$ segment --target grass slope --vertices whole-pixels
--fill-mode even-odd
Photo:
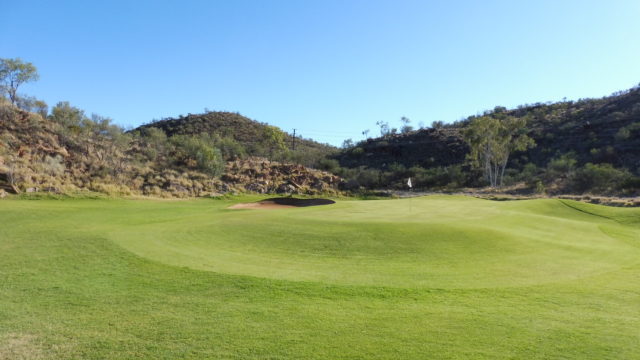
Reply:
[[[0,359],[76,358],[81,359],[126,358],[332,359],[411,358],[521,358],[640,359],[640,211],[553,200],[497,202],[461,197],[436,196],[409,200],[341,201],[331,206],[271,211],[226,209],[232,201],[13,200],[0,203]]]

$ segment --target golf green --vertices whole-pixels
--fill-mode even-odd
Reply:
[[[640,358],[640,209],[613,208],[554,199],[500,202],[445,195],[397,200],[340,200],[331,205],[276,209],[228,209],[233,203],[259,200],[256,196],[222,200],[165,201],[155,200],[0,200],[0,327],[0,358],[265,358],[582,358]]]
[[[138,255],[167,264],[224,273],[300,281],[314,281],[341,284],[408,287],[465,288],[517,286],[569,280],[613,270],[636,262],[640,255],[640,249],[629,243],[637,233],[616,232],[621,226],[613,221],[578,211],[557,200],[543,200],[523,202],[493,202],[471,198],[429,197],[392,201],[343,201],[336,205],[272,210],[224,210],[225,205],[205,209],[165,222],[142,223],[106,232],[107,238]]]

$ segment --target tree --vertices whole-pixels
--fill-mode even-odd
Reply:
[[[391,134],[391,130],[390,130],[388,122],[379,121],[375,123],[380,129],[380,133],[382,137],[385,137]]]
[[[16,99],[15,105],[19,108],[26,111],[38,113],[42,118],[46,118],[48,113],[48,105],[43,101],[31,96],[21,96]]]
[[[535,142],[525,134],[526,130],[526,119],[509,116],[503,113],[499,113],[492,116],[485,116],[474,118],[464,131],[463,135],[471,150],[468,157],[472,164],[483,168],[487,180],[492,187],[502,186],[505,169],[509,159],[509,155],[514,151],[522,151],[535,146]]]
[[[273,158],[274,154],[277,152],[283,152],[287,150],[285,142],[285,134],[278,128],[274,126],[266,126],[264,129],[262,142],[265,147],[269,150],[269,158]]]
[[[70,105],[69,102],[64,101],[56,104],[51,110],[51,114],[49,115],[49,119],[63,126],[64,128],[69,130],[74,133],[80,133],[82,126],[91,121],[85,115],[84,111],[76,107]]]
[[[28,62],[23,62],[19,57],[14,59],[0,59],[0,80],[3,84],[2,86],[4,91],[8,93],[11,103],[15,106],[17,99],[17,91],[20,85],[24,83],[38,80],[39,78],[36,67],[32,64]]]
[[[204,133],[197,136],[179,135],[172,136],[169,140],[174,147],[174,152],[173,156],[177,163],[191,167],[213,176],[220,176],[224,170],[224,161],[220,150],[214,147],[213,140],[208,133]]]
[[[412,131],[413,131],[413,126],[410,125],[411,121],[409,118],[403,116],[400,120],[401,120],[402,124],[401,131],[402,134],[406,134]]]

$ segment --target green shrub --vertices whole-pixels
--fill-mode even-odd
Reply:
[[[620,188],[623,190],[628,191],[632,193],[636,193],[640,192],[640,177],[636,176],[630,176],[622,182]]]
[[[622,185],[632,177],[626,170],[620,170],[607,163],[603,164],[597,164],[587,163],[584,167],[577,170],[572,178],[572,185],[573,189],[579,192],[586,192],[588,191],[600,193],[604,193],[613,192],[622,188]]]
[[[364,149],[360,147],[355,147],[350,150],[350,151],[353,156],[362,156],[364,153]]]
[[[538,182],[540,182],[539,175],[540,171],[537,166],[533,163],[528,163],[523,166],[522,170],[516,177],[519,181],[523,181],[527,184],[531,186],[532,185],[537,185]]]
[[[548,182],[558,178],[565,178],[571,176],[575,170],[577,162],[573,153],[568,153],[552,159],[547,165],[545,176]]]
[[[340,166],[338,161],[334,159],[320,159],[317,164],[316,168],[320,170],[327,171],[333,173],[338,173],[340,170]]]
[[[222,155],[225,160],[231,160],[240,158],[244,158],[246,155],[246,150],[243,145],[234,139],[230,137],[224,137],[222,138],[216,139],[215,143],[217,148],[219,149]]]
[[[175,151],[174,155],[177,161],[189,167],[193,167],[210,175],[214,176],[218,176],[222,174],[224,170],[224,161],[221,153],[219,149],[215,148],[212,139],[206,135],[202,135],[198,137],[181,135],[176,135],[170,138],[171,142],[175,147]]]

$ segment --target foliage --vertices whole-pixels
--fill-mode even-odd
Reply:
[[[478,169],[463,166],[471,149],[463,139],[465,132],[477,118],[488,117],[499,119],[509,117],[521,119],[527,123],[523,133],[535,141],[536,146],[520,151],[511,151],[503,174],[501,166],[497,172],[503,184],[514,185],[525,183],[531,191],[535,191],[537,182],[541,181],[548,193],[576,192],[572,180],[574,172],[588,163],[597,164],[610,164],[617,169],[630,172],[634,176],[640,176],[640,123],[640,86],[602,98],[552,103],[525,104],[514,109],[499,107],[448,124],[433,122],[431,127],[389,137],[390,132],[384,131],[384,136],[373,139],[368,138],[340,151],[334,158],[339,161],[342,168],[356,169],[361,167],[377,169],[388,174],[390,164],[399,163],[409,169],[416,166],[426,169],[462,165],[467,177],[467,185],[480,186],[475,177]],[[623,194],[638,193],[640,189],[628,187]],[[394,182],[380,184],[384,187],[392,188],[396,186]],[[476,158],[476,165],[482,165],[481,161]],[[485,174],[486,183],[492,183]],[[385,180],[394,176],[384,175]],[[378,122],[385,129],[384,122]]]
[[[135,131],[140,132],[144,129],[151,128],[159,128],[169,137],[176,135],[197,135],[206,133],[213,137],[219,138],[218,146],[221,150],[225,159],[240,158],[247,156],[267,157],[272,160],[289,161],[294,161],[306,166],[315,166],[317,162],[336,150],[333,146],[318,143],[298,135],[294,137],[278,128],[252,120],[238,113],[214,111],[208,111],[203,114],[193,114],[160,120],[139,127]],[[292,147],[295,141],[295,151]]]
[[[621,188],[622,185],[631,178],[631,175],[626,171],[614,168],[611,164],[596,164],[588,163],[582,168],[578,169],[572,179],[573,185],[576,191],[581,192],[591,191],[599,193],[612,193]]]
[[[87,119],[84,113],[84,111],[76,107],[71,106],[69,102],[64,101],[56,104],[51,110],[51,114],[48,118],[73,132],[79,132],[80,128],[83,124],[87,124]]]
[[[575,154],[571,153],[567,153],[562,155],[562,156],[551,159],[547,165],[545,175],[547,181],[551,181],[555,179],[562,178],[567,178],[573,175],[576,169],[577,161],[575,158]]]
[[[48,106],[45,101],[34,98],[36,97],[26,96],[19,96],[16,101],[16,106],[23,110],[39,114],[42,118],[46,118],[48,114]]]
[[[403,134],[407,134],[413,131],[413,126],[410,125],[411,122],[409,118],[403,116],[401,119],[400,118],[402,124],[400,132]]]
[[[215,146],[213,139],[205,133],[198,137],[194,136],[176,135],[170,138],[170,143],[174,146],[173,155],[178,163],[201,171],[212,176],[217,176],[221,175],[224,169],[224,163],[222,153]]]
[[[476,118],[472,120],[464,132],[464,137],[470,147],[470,152],[468,156],[472,165],[482,168],[485,174],[487,180],[492,187],[502,186],[503,182],[504,174],[509,158],[512,152],[525,150],[534,146],[535,142],[530,137],[526,135],[526,120],[523,118],[517,118],[499,113],[494,116],[485,116]]]
[[[285,143],[285,135],[278,127],[268,125],[264,127],[261,145],[267,149],[268,149],[269,158],[273,158],[274,155],[281,153],[287,150]]]
[[[18,98],[17,91],[20,86],[25,83],[38,80],[39,76],[36,67],[31,63],[22,61],[20,58],[9,59],[11,58],[0,58],[0,83],[3,83],[1,90],[7,93],[12,104],[16,104]]]

